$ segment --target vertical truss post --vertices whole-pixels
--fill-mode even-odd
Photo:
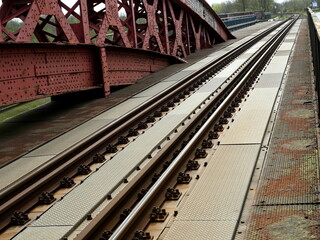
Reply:
[[[107,96],[110,94],[110,82],[108,80],[108,66],[106,53],[106,49],[103,47],[101,47],[100,50],[100,56],[102,71],[103,84],[104,90],[104,95]]]
[[[80,0],[80,4],[81,16],[83,31],[85,44],[86,43],[88,44],[91,43],[90,36],[89,19],[88,14],[88,10],[86,0]]]

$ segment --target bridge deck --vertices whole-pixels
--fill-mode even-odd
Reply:
[[[230,129],[220,138],[220,146],[208,152],[211,157],[207,158],[208,166],[179,208],[179,212],[172,225],[168,224],[168,234],[164,235],[164,239],[232,239],[236,236],[240,239],[303,239],[311,239],[319,235],[314,226],[319,219],[319,210],[314,204],[318,202],[318,195],[319,177],[316,173],[319,169],[317,149],[316,113],[314,112],[312,79],[310,73],[309,51],[299,46],[307,44],[306,21],[304,21],[298,38],[297,33],[300,27],[300,22],[296,23],[266,69],[248,98],[234,118],[234,122],[229,125]],[[241,213],[252,174],[255,180],[251,185],[249,197],[244,215],[240,218]],[[289,72],[285,74],[290,52],[295,43],[295,48],[290,63]],[[238,232],[236,227],[240,219],[241,223]]]
[[[243,30],[239,30],[234,32],[238,39],[228,41],[217,45],[210,49],[206,49],[188,56],[186,59],[189,63],[181,64],[175,64],[168,67],[142,79],[135,84],[114,92],[109,96],[105,98],[95,99],[87,99],[83,101],[80,97],[75,97],[75,100],[69,99],[64,102],[52,102],[41,107],[6,121],[0,124],[1,142],[0,157],[0,167],[11,161],[25,154],[46,142],[77,126],[129,98],[136,93],[149,87],[165,78],[186,68],[206,57],[231,44],[238,41],[247,36],[271,24],[269,23],[260,23]],[[183,77],[186,72],[180,73],[179,77]],[[32,141],[27,142],[23,139],[32,139]]]
[[[176,220],[160,239],[230,239],[234,235],[237,240],[244,239],[281,239],[295,237],[302,239],[315,239],[320,236],[317,227],[319,219],[319,211],[317,207],[319,202],[319,162],[317,148],[318,137],[314,95],[314,87],[312,82],[307,24],[305,19],[293,28],[269,66],[264,73],[256,86],[256,91],[247,100],[244,107],[237,114],[237,119],[223,137],[219,139],[220,145],[217,150],[213,149],[214,154],[209,154],[210,158],[208,166],[179,211]],[[196,63],[180,71],[176,67],[171,68],[176,74],[157,84],[160,90],[188,74],[218,55],[205,52],[190,56],[190,63]],[[120,104],[118,110],[113,113],[113,118],[120,114],[119,109],[124,112],[130,107],[138,104],[156,93],[152,87],[132,98],[126,103]],[[104,106],[105,109],[130,97],[119,90],[111,101],[112,105]],[[99,129],[100,123],[107,124],[112,118],[101,116],[91,123]],[[245,131],[231,136],[238,122],[246,125]],[[147,80],[135,86],[131,86],[131,91],[138,91],[146,87]],[[213,182],[210,187],[216,187],[211,191],[203,188],[203,183]],[[221,180],[228,177],[227,185],[219,186],[219,175]],[[263,121],[262,129],[258,129],[252,121]],[[91,112],[91,117],[102,111],[103,106]],[[170,76],[169,72],[161,71],[158,76]],[[70,137],[75,138],[81,137],[70,132]],[[58,234],[56,226],[52,226],[53,233]],[[202,234],[208,233],[207,237],[195,233],[200,230]],[[93,102],[85,106],[87,113]],[[33,230],[37,230],[37,222],[33,222]],[[237,166],[230,163],[237,157]],[[249,193],[245,200],[246,190],[250,184]],[[104,102],[107,100],[96,100],[95,104]],[[248,35],[248,29],[239,31]],[[224,206],[212,205],[214,201]],[[289,58],[289,53],[293,45],[294,49]],[[222,171],[222,165],[218,161],[222,161],[225,168]],[[240,220],[239,229],[234,228]],[[68,231],[67,227],[63,227],[62,232]],[[47,212],[54,212],[54,207]],[[187,235],[183,238],[182,232]],[[155,84],[151,79],[149,83]],[[266,131],[268,136],[263,136]],[[212,232],[204,232],[208,229]],[[289,60],[288,68],[286,63]]]
[[[320,233],[318,228],[320,212],[319,207],[319,159],[318,132],[317,105],[315,100],[314,83],[312,72],[308,26],[307,20],[303,20],[301,26],[289,64],[289,68],[286,73],[286,81],[282,98],[273,129],[271,140],[267,149],[268,153],[264,160],[260,162],[258,167],[263,169],[255,174],[251,187],[255,197],[249,195],[242,219],[243,223],[238,230],[238,239],[320,239]],[[243,231],[246,226],[247,230]]]

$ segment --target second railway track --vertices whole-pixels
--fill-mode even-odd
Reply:
[[[165,136],[158,139],[159,143],[155,147],[141,146],[144,150],[132,152],[132,158],[136,157],[138,153],[143,155],[142,159],[133,164],[131,170],[119,178],[118,183],[102,194],[90,208],[86,206],[80,218],[75,221],[70,219],[67,226],[74,222],[73,226],[65,229],[61,236],[66,237],[76,231],[79,225],[84,224],[83,229],[77,237],[91,239],[93,236],[98,239],[102,236],[107,239],[120,239],[132,237],[136,229],[142,229],[149,219],[135,223],[137,218],[141,219],[141,214],[148,216],[152,214],[161,216],[161,210],[157,209],[155,213],[151,213],[150,205],[158,205],[152,199],[158,198],[168,186],[173,186],[176,178],[188,181],[188,175],[184,169],[185,161],[193,168],[198,167],[196,159],[187,159],[192,155],[199,157],[205,154],[205,147],[212,147],[211,140],[219,137],[219,133],[232,115],[244,95],[249,90],[255,79],[294,22],[292,18],[283,23],[285,25],[278,24],[231,52],[221,57],[205,68],[198,71],[175,86],[154,97],[139,108],[132,111],[86,140],[67,150],[47,164],[4,189],[0,192],[1,200],[1,215],[4,216],[1,225],[3,232],[11,223],[11,217],[14,211],[26,211],[38,204],[39,198],[44,191],[49,193],[41,197],[50,202],[54,192],[61,188],[61,179],[66,176],[74,177],[79,174],[78,166],[82,164],[83,171],[89,174],[91,166],[98,163],[98,172],[91,175],[97,175],[103,169],[116,162],[117,157],[126,152],[120,148],[140,143],[138,135],[152,137],[151,131],[144,129],[149,127],[156,128],[164,118],[169,118],[169,112],[177,111],[184,116],[179,119],[172,118],[171,122],[177,121],[176,127]],[[191,114],[187,114],[182,107],[182,99],[187,98],[191,105],[193,93],[201,92],[201,86],[209,86],[210,79],[232,60],[239,56],[260,40],[279,27],[283,29],[271,38],[267,42],[258,52],[250,55],[250,60],[240,63],[235,72],[218,84],[213,85],[217,90],[205,97],[199,106],[195,103],[195,109]],[[168,194],[174,194],[176,189],[171,189]],[[127,163],[119,161],[119,165]],[[128,144],[130,137],[133,142]],[[72,179],[66,182],[72,184]],[[90,184],[88,179],[84,183]],[[73,233],[75,238],[77,234]]]

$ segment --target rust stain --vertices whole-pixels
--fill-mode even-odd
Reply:
[[[244,239],[249,240],[282,240],[287,239],[291,240],[320,239],[320,225],[319,188],[319,178],[318,174],[319,168],[318,150],[316,133],[315,128],[315,120],[313,92],[310,64],[311,63],[307,20],[302,20],[301,29],[297,41],[297,46],[294,51],[283,98],[280,107],[279,116],[276,121],[276,125],[263,171],[260,177],[255,199],[255,205],[251,207],[246,236]]]
[[[253,215],[251,220],[255,223],[251,226],[251,235],[245,239],[282,240],[286,239],[291,240],[319,239],[320,235],[319,228],[319,221],[318,217],[319,211],[311,210],[294,209],[290,209],[287,207],[281,207],[280,211],[274,207],[266,209],[267,208],[260,208],[260,214]]]
[[[273,176],[265,180],[265,185],[258,190],[258,194],[261,196],[267,196],[267,200],[277,200],[284,203],[288,201],[285,200],[293,199],[295,200],[299,197],[306,197],[306,194],[310,194],[313,195],[316,191],[316,189],[305,187],[308,186],[312,186],[313,181],[317,177],[316,170],[316,163],[313,168],[304,168],[308,164],[303,161],[297,159],[296,163],[291,166],[289,166],[277,169],[272,175]],[[263,201],[257,204],[264,204],[267,202]],[[269,172],[269,176],[271,175]]]

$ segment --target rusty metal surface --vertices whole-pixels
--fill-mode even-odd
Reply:
[[[262,206],[256,207],[255,211],[250,220],[250,232],[246,235],[245,239],[252,240],[280,240],[287,239],[302,240],[319,239],[319,215],[320,213],[318,205],[288,205],[284,206],[268,206],[270,207]]]
[[[290,65],[287,82],[285,88],[283,98],[277,118],[268,153],[260,179],[254,203],[250,210],[249,220],[246,233],[244,239],[319,239],[320,235],[319,226],[319,216],[320,212],[319,207],[319,165],[316,123],[316,117],[313,94],[310,51],[308,36],[307,21],[303,20]]]
[[[115,92],[109,97],[102,99],[94,99],[90,98],[82,99],[76,98],[72,101],[64,102],[52,102],[44,106],[23,114],[0,124],[0,129],[1,137],[0,142],[1,146],[0,153],[0,166],[12,161],[22,155],[28,152],[47,141],[54,138],[102,112],[130,97],[135,93],[140,91],[157,82],[165,78],[169,80],[177,80],[180,75],[172,75],[174,73],[182,73],[181,78],[191,73],[188,71],[182,71],[183,69],[197,61],[206,57],[229,45],[247,37],[249,32],[251,34],[270,25],[270,23],[260,23],[245,30],[241,30],[234,32],[238,39],[216,45],[211,49],[207,49],[190,55],[185,59],[189,62],[186,64],[175,64],[142,79],[135,84]],[[25,139],[32,139],[32,141],[25,141]],[[171,74],[172,79],[168,79]]]
[[[60,1],[54,0],[42,0],[27,2],[4,0],[0,10],[1,30],[0,42],[29,43],[33,41],[38,42],[60,42],[74,44],[82,43],[100,46],[104,44],[108,44],[155,51],[175,56],[179,50],[187,54],[211,46],[216,43],[233,37],[216,14],[205,1],[170,1],[164,0],[146,1],[142,0],[120,1],[110,0],[100,1],[92,0],[88,1],[82,0],[76,0],[71,4],[64,0]],[[24,21],[14,32],[10,31],[7,24],[14,19]]]
[[[158,71],[172,63],[171,57],[184,57],[202,49],[211,47],[215,44],[234,38],[229,31],[208,4],[203,4],[200,0],[194,3],[202,9],[196,8],[184,1],[156,0],[152,1],[140,0],[121,1],[111,0],[100,1],[94,0],[77,0],[72,3],[62,0],[13,1],[5,0],[0,8],[0,41],[1,53],[0,68],[2,72],[0,79],[0,106],[7,105],[70,92],[76,92],[101,87],[105,96],[110,95],[110,86],[115,86],[131,84],[152,72]],[[44,43],[49,43],[46,48],[37,48]],[[110,45],[120,47],[115,50]],[[15,50],[20,47],[20,51]]]
[[[114,86],[127,85],[132,84],[143,77],[161,69],[175,62],[176,60],[154,52],[109,46],[104,49],[105,55],[99,56],[98,48],[90,46],[83,46],[31,45],[13,45],[11,44],[7,46],[0,45],[1,52],[0,65],[2,72],[0,79],[0,105],[7,105],[36,99],[51,96],[97,88],[101,90],[101,96],[110,94],[110,87]],[[100,69],[99,57],[103,63]]]

